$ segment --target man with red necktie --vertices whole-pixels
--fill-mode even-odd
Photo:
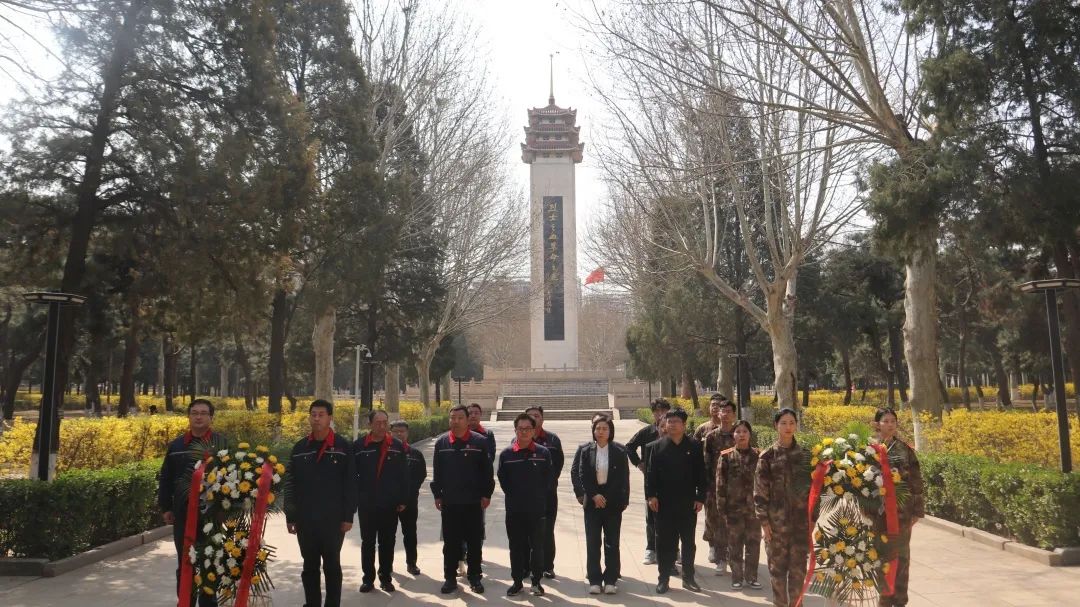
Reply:
[[[227,447],[227,439],[222,435],[212,431],[211,426],[214,414],[214,406],[208,399],[199,398],[192,401],[188,409],[189,429],[169,444],[159,475],[158,502],[165,523],[173,525],[173,535],[178,557],[177,578],[177,588],[179,592],[179,578],[183,555],[184,534],[186,527],[186,511],[192,471],[197,462]],[[198,604],[202,607],[212,607],[217,605],[216,597],[199,593]],[[193,596],[191,603],[196,603]]]
[[[309,409],[310,434],[294,445],[286,474],[286,496],[284,508],[288,532],[296,535],[303,560],[302,580],[306,607],[339,607],[341,602],[342,571],[340,563],[340,554],[345,534],[350,530],[357,507],[356,475],[352,444],[349,440],[336,436],[332,429],[333,403],[320,399],[312,402]],[[320,563],[326,582],[326,596],[323,604],[320,584]]]
[[[368,415],[370,429],[369,433],[356,441],[354,447],[358,492],[365,498],[359,501],[358,515],[361,534],[361,558],[363,577],[360,592],[366,593],[372,590],[375,577],[375,554],[378,549],[380,589],[392,593],[395,589],[392,581],[394,549],[396,539],[398,514],[405,509],[409,491],[409,471],[404,445],[388,432],[389,423],[388,414],[381,410],[373,410]]]

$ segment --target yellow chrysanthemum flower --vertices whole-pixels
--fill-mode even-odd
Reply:
[[[887,544],[889,540],[888,539],[887,535],[883,534],[881,536],[881,542]]]
[[[820,542],[823,536],[823,534],[820,529],[815,529],[814,534],[814,538],[816,542]]]
[[[242,450],[246,450],[250,449],[250,444],[246,442],[242,442],[237,445],[238,449]]]
[[[271,492],[271,493],[268,494],[267,499],[267,503],[270,504],[274,503],[274,502],[276,498],[275,494]]]
[[[250,492],[252,487],[251,483],[245,480],[239,484],[238,488],[241,493],[246,493]]]
[[[230,574],[234,577],[236,577],[240,575],[241,571],[242,570],[238,567],[232,567],[230,570]]]
[[[268,457],[268,461],[272,464],[276,464],[278,460],[278,459],[275,455],[271,455]]]
[[[217,577],[215,573],[210,571],[207,575],[207,581],[212,582],[216,581]]]
[[[204,586],[202,590],[204,594],[208,595],[209,596],[214,594],[215,593],[215,589],[211,587],[207,586]]]
[[[285,467],[282,463],[277,463],[274,467],[275,472],[280,475],[285,473]]]
[[[885,487],[883,486],[881,487],[880,488],[880,493],[883,497],[887,492],[887,491]]]
[[[260,580],[260,578],[258,575],[254,575],[251,580],[251,583],[253,586],[259,584]]]
[[[222,494],[226,495],[230,495],[231,494],[231,490],[229,486],[227,485],[223,485],[220,490]]]
[[[259,453],[265,454],[265,453],[269,452],[269,448],[263,445],[258,445],[255,450]]]
[[[267,550],[263,549],[258,552],[257,557],[259,561],[265,561],[268,559],[269,553]]]
[[[839,583],[843,581],[843,577],[842,575],[838,573],[834,573],[832,577],[834,582]]]
[[[853,537],[857,534],[858,531],[856,527],[852,525],[850,525],[845,528],[845,532],[848,536]]]
[[[867,556],[869,560],[873,561],[878,559],[878,554],[876,550],[877,549],[872,548],[867,552]]]
[[[837,542],[835,550],[836,553],[841,553],[845,550],[847,546],[845,542],[843,541],[839,541],[841,542]]]
[[[818,556],[819,560],[824,561],[822,562],[827,561],[830,555],[829,551],[827,549],[823,549],[819,551]]]
[[[201,586],[202,582],[202,578],[200,575],[196,574],[194,577],[194,583],[197,585]]]
[[[820,444],[819,445],[815,445],[812,450],[812,454],[816,456],[817,455],[818,455],[822,452],[823,448]]]
[[[249,462],[244,462],[240,464],[240,469],[245,471],[250,470],[252,466]]]
[[[821,582],[825,581],[825,574],[821,572],[817,572],[816,571],[815,576],[816,581]]]
[[[811,460],[811,466],[815,467],[817,466],[819,462],[819,458],[815,456]]]
[[[846,561],[845,565],[846,565],[848,569],[853,569],[856,567],[857,563],[855,559],[854,558],[850,558]]]
[[[901,478],[901,477],[898,471],[894,470],[891,471],[891,476],[893,480],[894,484],[900,482]]]
[[[827,474],[824,478],[824,485],[827,486],[831,485],[833,482],[832,477],[828,475]]]
[[[841,526],[846,526],[850,524],[851,522],[849,518],[847,517],[842,517],[838,520]]]
[[[862,487],[863,482],[861,477],[856,476],[851,479],[851,481],[852,485],[856,488],[858,488]]]
[[[884,573],[888,573],[889,572],[891,568],[891,564],[889,563],[885,563],[882,569]]]
[[[833,491],[836,495],[841,496],[845,493],[844,488],[840,485],[837,485],[833,486]]]
[[[827,446],[832,444],[833,443],[833,439],[831,438],[827,438],[822,441],[823,445]]]

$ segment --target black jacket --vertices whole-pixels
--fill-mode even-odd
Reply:
[[[316,441],[309,436],[296,442],[287,466],[285,511],[287,524],[326,524],[332,521],[351,522],[357,509],[357,499],[355,463],[352,442],[342,437],[334,436],[333,445],[327,445],[320,458],[319,452],[325,441]]]
[[[367,435],[358,439],[353,446],[355,461],[359,509],[364,510],[391,508],[406,504],[409,500],[410,492],[409,466],[404,447],[401,441],[386,433],[384,441],[367,443]],[[378,465],[384,447],[386,452],[380,475],[378,472]]]
[[[555,434],[545,430],[536,432],[534,440],[536,443],[547,448],[551,455],[553,469],[554,481],[560,477],[564,464],[565,457],[563,452],[560,438]],[[557,483],[553,482],[553,491]]]
[[[485,438],[488,455],[490,460],[494,463],[496,455],[496,441],[492,430],[484,428],[481,423],[479,430],[470,430],[478,434],[479,434]]]
[[[665,510],[666,504],[688,505],[696,501],[704,503],[706,492],[706,479],[704,461],[700,442],[686,434],[678,445],[668,436],[650,444],[649,461],[647,465],[645,490],[647,500],[655,497],[659,499],[661,511]]]
[[[199,439],[195,438],[188,433],[183,434],[169,443],[158,477],[157,505],[162,512],[170,511],[179,516],[186,513],[186,502],[190,488],[191,474],[196,463],[208,455],[213,455],[229,446],[225,436],[211,431],[209,435]]]
[[[427,467],[425,457],[421,451],[408,445],[405,445],[408,462],[410,481],[409,492],[408,496],[411,504],[415,504],[418,499],[419,492],[422,486],[423,482],[427,477]]]
[[[575,494],[584,500],[584,506],[590,507],[593,496],[602,493],[608,501],[608,507],[623,511],[628,505],[630,492],[629,479],[629,463],[626,449],[621,443],[611,442],[608,449],[609,458],[607,483],[602,490],[597,482],[596,471],[597,442],[582,444],[576,454],[572,469],[575,476],[574,480]]]
[[[546,509],[546,498],[553,489],[554,482],[552,461],[549,450],[533,442],[530,449],[516,449],[515,445],[505,448],[499,456],[498,475],[499,484],[506,496],[506,512],[533,513],[543,513]]]
[[[490,498],[494,490],[494,473],[492,460],[488,458],[484,437],[474,432],[469,431],[466,440],[455,438],[450,431],[442,435],[436,441],[434,447],[432,480],[430,486],[434,498],[446,504],[478,504],[481,498]]]
[[[644,449],[641,456],[638,455],[638,449],[642,449],[651,442],[656,441],[659,437],[659,431],[654,423],[639,429],[626,444],[627,453],[630,463],[636,467],[643,462]]]

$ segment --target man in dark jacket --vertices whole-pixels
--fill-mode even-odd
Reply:
[[[358,516],[361,533],[361,557],[363,576],[360,592],[372,591],[375,577],[375,555],[378,550],[380,588],[388,593],[395,590],[392,580],[394,548],[396,538],[398,514],[405,509],[410,494],[408,462],[403,444],[388,432],[389,420],[386,411],[374,410],[369,413],[370,432],[354,444],[358,492],[366,498],[359,501]]]
[[[286,496],[284,509],[289,533],[296,534],[303,560],[302,580],[305,597],[305,607],[339,607],[341,599],[342,574],[340,556],[344,536],[351,528],[357,505],[355,461],[351,441],[334,435],[332,428],[333,404],[322,399],[313,401],[309,409],[310,434],[296,443],[293,448],[286,475]],[[320,560],[326,583],[325,603],[321,601],[320,576]]]
[[[617,581],[621,577],[620,542],[622,514],[629,502],[629,463],[625,447],[613,441],[615,424],[606,416],[595,416],[592,423],[593,441],[585,444],[579,449],[572,467],[575,491],[585,508],[584,515],[587,552],[587,573],[590,594],[615,594]],[[601,547],[603,547],[605,568],[601,569]]]
[[[494,464],[496,453],[496,442],[493,431],[482,426],[483,408],[477,403],[472,403],[468,406],[469,418],[469,429],[473,432],[480,434],[485,438],[489,456]]]
[[[396,420],[391,425],[391,432],[395,438],[402,442],[408,462],[409,474],[409,491],[404,509],[398,513],[406,556],[407,571],[414,576],[418,576],[421,572],[417,565],[417,536],[418,502],[419,492],[427,475],[426,461],[422,452],[411,447],[408,442],[409,424],[404,420]]]
[[[658,427],[664,415],[671,409],[671,405],[666,399],[658,398],[649,403],[654,419],[653,424],[640,429],[626,444],[629,462],[644,473],[646,469],[643,459],[645,446],[659,438]],[[656,564],[655,539],[655,513],[647,507],[646,512],[646,549],[642,563],[647,565]],[[642,455],[638,454],[639,449],[643,450]]]
[[[212,432],[211,425],[214,414],[214,405],[208,400],[200,398],[193,401],[188,409],[189,429],[170,443],[160,469],[157,502],[165,523],[173,525],[173,537],[177,552],[177,592],[179,592],[179,579],[184,551],[184,535],[186,527],[186,512],[192,472],[197,462],[228,447],[225,436]],[[217,606],[216,598],[200,593],[198,601],[200,607]]]
[[[676,408],[666,415],[667,436],[653,443],[646,475],[645,491],[649,509],[657,513],[659,582],[655,592],[662,594],[668,592],[670,571],[674,565],[679,543],[682,547],[683,587],[694,592],[700,592],[700,586],[696,583],[694,565],[696,546],[694,536],[698,514],[704,506],[706,487],[704,460],[700,443],[685,433],[686,412]]]
[[[509,544],[513,585],[508,589],[507,596],[514,596],[522,592],[525,575],[531,575],[531,593],[536,596],[544,596],[541,580],[545,561],[544,555],[546,526],[545,521],[546,500],[552,481],[552,463],[549,451],[534,441],[535,421],[527,413],[521,413],[514,421],[516,438],[510,447],[503,450],[499,458],[498,479],[506,497],[506,512],[505,523]]]
[[[430,484],[436,507],[442,514],[444,575],[445,582],[440,591],[446,595],[457,589],[456,570],[461,554],[462,541],[466,542],[468,553],[468,577],[471,589],[477,593],[483,593],[482,576],[482,549],[481,545],[483,512],[488,506],[494,489],[494,475],[492,461],[488,458],[484,437],[468,430],[468,412],[466,406],[458,405],[450,410],[450,431],[438,438],[434,446],[432,480]]]
[[[558,509],[557,486],[559,477],[564,464],[564,455],[559,437],[554,433],[544,430],[543,426],[544,418],[542,406],[531,406],[524,411],[533,418],[537,425],[534,441],[549,450],[553,464],[553,479],[547,499],[547,506],[545,514],[546,529],[545,542],[545,563],[543,577],[550,579],[555,579],[554,566],[556,549],[554,528]]]

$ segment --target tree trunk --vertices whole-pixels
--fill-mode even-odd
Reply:
[[[779,408],[790,408],[795,409],[797,405],[797,356],[791,320],[781,309],[775,309],[771,301],[768,312],[768,330],[772,349],[774,373],[774,389]]]
[[[695,381],[693,375],[688,371],[684,370],[681,375],[680,397],[691,400],[695,411],[698,409],[699,405]]]
[[[257,409],[257,394],[255,393],[254,376],[254,371],[246,353],[246,351],[239,339],[234,337],[235,349],[235,360],[238,367],[238,383],[241,384],[246,409],[253,411]]]
[[[173,343],[173,339],[171,335],[166,335],[162,340],[164,355],[164,378],[163,389],[166,411],[176,411],[177,374],[179,357],[179,351]]]
[[[901,331],[901,327],[899,323],[889,323],[888,334],[890,357],[889,356],[890,366],[894,373],[896,386],[898,387],[901,402],[904,403],[908,402],[908,396],[904,379],[902,350],[903,352],[903,341]]]
[[[272,303],[271,329],[269,349],[268,378],[268,413],[282,413],[282,399],[284,395],[284,387],[285,345],[286,335],[285,326],[287,319],[287,293],[281,287],[275,291]]]
[[[166,350],[169,346],[166,335],[159,342],[157,374],[153,392],[155,396],[164,395],[165,391],[166,359]],[[173,411],[167,398],[166,400],[166,410]]]
[[[312,337],[312,342],[315,359],[315,382],[314,391],[316,399],[333,400],[334,360],[334,342],[336,322],[336,308],[331,305],[326,305],[316,312]]]
[[[967,359],[968,325],[965,311],[962,306],[959,312],[959,319],[960,325],[959,332],[958,375],[962,396],[962,400],[964,407],[970,411],[971,407],[971,400],[966,367]]]
[[[197,347],[195,343],[191,343],[190,348],[189,377],[189,388],[188,392],[189,398],[189,404],[198,396],[199,383],[197,357]]]
[[[418,355],[416,365],[420,398],[426,410],[430,411],[431,388],[430,371],[439,340],[430,340],[424,347]],[[442,403],[436,403],[437,406]]]
[[[844,405],[850,405],[852,397],[853,385],[850,360],[850,347],[846,344],[841,344],[838,348],[840,352],[845,385]]]
[[[940,419],[942,411],[939,393],[937,319],[936,296],[935,290],[937,251],[936,239],[938,228],[935,223],[921,229],[917,236],[916,244],[905,267],[904,333],[904,352],[907,363],[911,391],[909,402],[915,415],[923,411],[930,411],[934,417]],[[916,450],[922,447],[922,437],[917,431],[914,437]]]
[[[3,410],[3,419],[7,421],[13,421],[16,398],[23,376],[28,368],[40,358],[45,340],[45,335],[41,334],[40,338],[32,341],[34,345],[19,358],[11,357],[5,371]]]
[[[385,398],[384,402],[386,411],[393,413],[399,412],[400,371],[400,365],[396,363],[388,363],[384,365],[385,377]]]
[[[988,350],[994,369],[995,380],[998,388],[998,402],[1000,406],[1007,408],[1012,408],[1011,388],[1008,375],[1004,367],[1000,352],[996,346]]]
[[[224,347],[222,349],[219,356],[219,397],[224,398],[231,396],[230,391],[230,383],[229,379],[230,375],[230,365],[227,361]]]
[[[135,369],[138,361],[139,347],[139,325],[137,313],[132,313],[130,322],[125,340],[125,344],[119,390],[119,402],[117,410],[117,417],[126,417],[130,411],[136,407],[135,390]],[[132,306],[132,311],[137,310],[136,306]]]
[[[103,336],[95,332],[91,337],[87,355],[88,361],[84,386],[86,406],[94,415],[100,416],[102,411],[100,392],[98,387],[102,376],[104,340]]]
[[[736,359],[729,356],[732,352],[725,351],[721,348],[718,364],[718,370],[717,391],[734,401],[735,399],[735,393],[736,369],[735,365]]]

